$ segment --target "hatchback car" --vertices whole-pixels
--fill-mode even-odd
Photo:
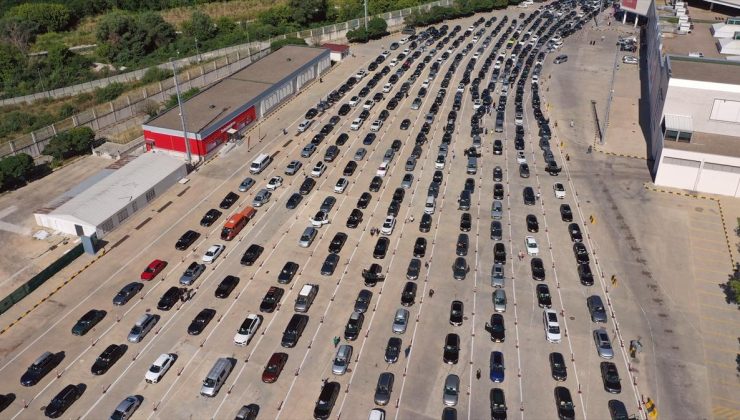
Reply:
[[[526,216],[526,219],[527,231],[533,233],[537,233],[539,230],[539,226],[537,218],[535,215],[530,214]]]
[[[393,373],[388,372],[384,372],[379,375],[375,391],[374,400],[375,404],[383,406],[389,404],[391,396],[394,382],[394,377]]]
[[[573,218],[573,214],[571,208],[568,204],[561,204],[559,208],[560,213],[562,221],[567,222],[572,222]]]
[[[491,214],[493,219],[498,220],[502,219],[503,215],[503,206],[501,202],[501,201],[496,200],[492,202],[492,207]]]
[[[460,388],[460,381],[458,375],[451,374],[446,377],[443,390],[443,404],[446,406],[453,406],[457,405]]]
[[[494,291],[492,295],[492,299],[494,307],[494,312],[505,312],[506,310],[507,300],[505,291],[503,288],[499,288]]]

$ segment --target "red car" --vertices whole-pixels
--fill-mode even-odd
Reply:
[[[167,261],[158,260],[158,259],[151,262],[147,267],[141,274],[141,280],[151,280],[157,276],[167,265]]]
[[[262,377],[262,381],[265,383],[272,383],[276,382],[286,363],[288,359],[288,354],[284,353],[273,353],[266,366],[263,372]]]

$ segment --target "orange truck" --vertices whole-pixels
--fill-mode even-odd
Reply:
[[[252,207],[248,206],[240,212],[231,215],[225,223],[221,233],[221,239],[224,240],[229,241],[235,238],[253,217],[256,213],[256,210]]]

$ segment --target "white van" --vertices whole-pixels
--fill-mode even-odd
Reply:
[[[425,205],[424,212],[427,214],[434,214],[436,207],[436,199],[433,195],[429,195],[427,198]]]
[[[229,375],[233,367],[232,361],[227,358],[219,358],[215,363],[203,382],[200,394],[207,397],[215,397]]]
[[[262,172],[269,164],[272,160],[271,156],[265,153],[264,153],[257,156],[252,162],[249,169],[250,173],[254,174],[258,174]]]

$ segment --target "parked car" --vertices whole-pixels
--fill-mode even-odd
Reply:
[[[57,418],[62,416],[66,411],[82,394],[85,388],[82,384],[78,385],[70,384],[61,390],[46,406],[44,410],[45,415],[50,418]]]
[[[83,315],[75,324],[72,329],[72,335],[83,336],[92,329],[106,316],[107,312],[103,310],[92,309]]]
[[[604,328],[600,328],[593,331],[593,336],[595,345],[599,356],[604,359],[612,359],[614,355],[613,349],[611,345],[611,341],[607,332]]]
[[[277,381],[289,357],[287,353],[277,352],[272,354],[265,367],[262,374],[261,378],[264,383],[273,383]]]
[[[187,331],[189,335],[199,335],[216,315],[216,311],[214,309],[206,308],[199,312],[191,322],[189,326]]]
[[[112,365],[122,357],[128,348],[126,345],[111,344],[97,357],[91,368],[92,375],[101,375],[106,373]]]
[[[216,244],[209,247],[206,251],[202,257],[202,261],[205,263],[213,263],[224,250],[225,246],[220,244]]]
[[[163,353],[155,360],[148,370],[145,375],[145,382],[153,384],[158,383],[174,363],[176,359],[174,355],[166,353]]]
[[[222,209],[228,209],[239,199],[239,195],[233,192],[229,192],[224,198],[221,202],[219,206]]]
[[[176,243],[175,248],[178,250],[186,250],[200,237],[200,233],[192,230],[188,230],[180,237]]]
[[[116,295],[113,299],[113,304],[117,306],[125,305],[130,299],[141,291],[144,287],[143,283],[137,282],[131,282],[123,287]]]
[[[143,280],[152,280],[167,266],[167,262],[157,259],[155,259],[149,264],[141,274],[140,277]]]

